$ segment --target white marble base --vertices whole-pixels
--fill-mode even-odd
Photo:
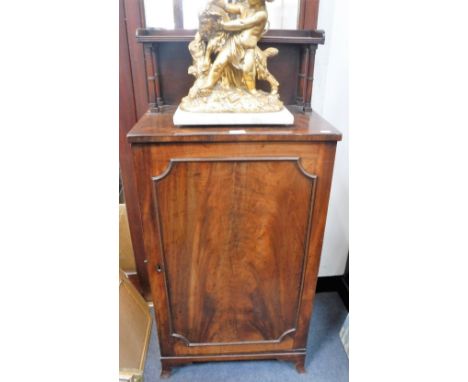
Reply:
[[[294,116],[288,109],[284,108],[278,112],[252,113],[201,113],[187,112],[180,109],[179,106],[173,117],[173,123],[177,126],[193,126],[234,125],[290,125],[294,124]]]

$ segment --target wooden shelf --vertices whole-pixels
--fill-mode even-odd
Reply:
[[[260,43],[289,44],[312,45],[324,44],[325,40],[325,33],[321,30],[269,30],[264,36]],[[153,43],[176,42],[189,42],[193,40],[196,30],[167,30],[151,28],[147,29],[139,28],[136,32],[137,41],[141,43]]]

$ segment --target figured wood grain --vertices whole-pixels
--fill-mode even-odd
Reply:
[[[222,159],[174,159],[162,175],[154,178],[155,203],[162,234],[162,248],[172,336],[191,346],[235,345],[267,342],[278,343],[296,331],[304,260],[306,253],[315,177],[304,172],[296,158],[226,158]]]

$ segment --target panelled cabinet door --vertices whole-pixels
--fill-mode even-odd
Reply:
[[[260,158],[196,158],[172,159],[163,174],[153,177],[154,207],[159,226],[162,262],[156,266],[163,273],[168,305],[167,314],[169,330],[179,353],[189,353],[186,348],[198,348],[197,353],[203,352],[210,353],[210,347],[223,347],[227,350],[243,350],[241,346],[270,345],[271,349],[290,349],[297,326],[311,218],[313,208],[316,177],[305,172],[298,158],[278,157]]]

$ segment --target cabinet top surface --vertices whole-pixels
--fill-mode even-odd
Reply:
[[[234,126],[212,127],[178,127],[173,124],[174,107],[161,113],[146,113],[131,130],[127,136],[129,142],[134,143],[167,142],[224,142],[247,141],[340,141],[342,136],[340,132],[315,112],[307,113],[294,112],[295,124],[290,126]]]

